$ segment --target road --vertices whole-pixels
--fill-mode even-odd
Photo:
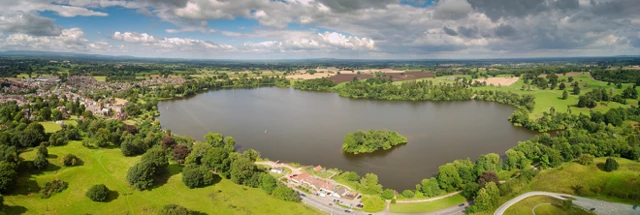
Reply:
[[[563,200],[565,200],[568,198],[573,198],[573,204],[588,210],[595,207],[594,213],[601,215],[639,215],[640,211],[634,210],[631,205],[610,202],[599,200],[585,198],[571,195],[565,194],[546,192],[529,192],[516,197],[500,206],[494,213],[494,215],[502,215],[510,207],[516,203],[520,201],[529,197],[536,196],[547,196]]]

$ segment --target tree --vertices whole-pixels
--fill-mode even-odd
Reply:
[[[486,183],[492,182],[496,184],[499,184],[499,178],[495,171],[484,171],[478,179],[477,183],[482,187],[483,187],[487,184]]]
[[[164,136],[162,140],[162,148],[165,149],[174,147],[174,146],[176,143],[173,137],[169,136]]]
[[[41,144],[38,148],[37,156],[34,160],[33,163],[34,167],[38,170],[43,170],[48,166],[49,162],[47,159],[48,154],[48,150],[47,150],[45,145],[43,144]]]
[[[63,165],[66,166],[74,166],[80,163],[81,161],[78,157],[72,154],[66,154],[63,158]]]
[[[141,162],[148,162],[154,165],[155,169],[158,171],[165,170],[168,166],[169,162],[168,161],[167,156],[165,151],[157,147],[156,147],[149,150],[145,153],[143,155],[140,161]]]
[[[367,173],[360,181],[359,186],[363,191],[364,193],[377,194],[381,193],[382,191],[382,185],[378,184],[378,176],[372,173]]]
[[[9,191],[15,184],[17,180],[18,175],[14,167],[14,164],[9,163],[5,161],[0,161],[0,191]]]
[[[566,89],[564,90],[563,91],[562,96],[562,100],[564,100],[568,99],[568,93]]]
[[[53,121],[54,120],[61,120],[63,119],[63,115],[62,112],[56,109],[55,108],[52,112]]]
[[[421,183],[421,190],[424,196],[429,197],[434,197],[439,195],[443,192],[439,185],[438,180],[432,177],[428,179],[423,179]]]
[[[463,184],[461,195],[465,197],[465,198],[469,200],[473,200],[478,195],[478,191],[481,189],[480,185],[474,182],[471,182],[464,185]]]
[[[405,190],[402,192],[402,196],[404,196],[406,198],[413,198],[415,196],[414,192],[413,192],[410,190]]]
[[[500,195],[500,192],[498,188],[495,183],[491,182],[490,182],[486,184],[485,188],[481,188],[479,191],[474,203],[474,206],[477,211],[485,211],[490,210],[497,207]]]
[[[499,155],[494,153],[488,153],[490,154],[485,154],[480,156],[476,162],[476,171],[477,175],[479,175],[486,171],[497,171],[501,169],[502,169],[502,162]]]
[[[579,95],[580,93],[580,87],[576,84],[575,86],[574,84],[573,91],[573,95]]]
[[[594,157],[592,155],[588,154],[582,154],[578,159],[578,163],[579,163],[583,165],[589,165],[594,162]]]
[[[260,187],[265,193],[270,194],[274,191],[273,190],[278,186],[277,181],[274,177],[269,174],[261,173],[260,175],[260,179],[261,183]]]
[[[154,164],[149,162],[140,162],[130,168],[127,173],[127,182],[136,189],[141,190],[148,189],[154,185],[154,176],[156,172],[156,168]]]
[[[236,141],[235,140],[232,136],[226,136],[224,141],[225,143],[224,147],[225,151],[229,152],[234,152],[235,150]]]
[[[382,192],[381,197],[384,199],[389,200],[394,198],[394,191],[391,189],[386,189]]]
[[[573,82],[574,80],[574,78],[573,77],[569,77],[568,80],[568,82]]]
[[[453,163],[454,165],[458,171],[460,177],[462,180],[463,185],[464,183],[475,182],[477,178],[477,176],[474,170],[474,163],[468,158],[466,159],[459,159],[454,161]]]
[[[366,212],[378,212],[384,210],[386,205],[384,200],[379,196],[364,196],[362,201],[364,206],[363,209]]]
[[[157,215],[188,215],[190,214],[189,210],[182,206],[174,204],[167,204],[169,205],[164,205],[163,208],[158,211]]]
[[[231,169],[230,173],[231,179],[234,183],[240,184],[244,184],[246,180],[248,180],[253,174],[256,168],[252,161],[247,158],[242,157],[235,160],[231,163]]]
[[[207,143],[214,147],[218,147],[220,148],[224,147],[223,135],[218,133],[209,132],[205,135],[205,139]]]
[[[343,178],[349,181],[356,182],[360,180],[361,178],[356,172],[350,171],[346,171],[348,172],[344,172],[342,175]]]
[[[225,149],[221,148],[213,148],[206,153],[203,158],[201,162],[209,168],[216,172],[220,173],[220,175],[225,177],[229,177],[230,167],[231,161],[230,163],[229,155]]]
[[[560,83],[559,86],[559,90],[565,90],[566,86],[565,83]]]
[[[441,188],[449,192],[451,192],[455,190],[461,186],[462,182],[462,180],[459,175],[457,168],[451,163],[449,163],[439,167],[439,170],[437,175],[437,179]]]
[[[190,154],[191,150],[185,145],[180,144],[175,146],[172,151],[172,157],[176,162],[180,164],[184,163],[185,160],[188,155]]]
[[[526,157],[523,152],[512,150],[514,149],[510,149],[505,152],[506,156],[506,159],[503,168],[506,170],[522,169],[526,168],[529,164],[530,163],[528,159]]]
[[[46,121],[50,121],[51,119],[51,115],[52,113],[50,108],[49,107],[45,107],[40,110],[40,114],[39,114],[45,122]]]
[[[103,184],[100,184],[96,185],[91,186],[85,195],[90,199],[93,201],[98,202],[106,202],[107,199],[111,191]]]
[[[607,158],[607,159],[604,166],[604,170],[608,172],[614,171],[618,169],[619,166],[616,160],[615,159],[610,157],[611,158]]]
[[[184,184],[191,189],[196,188],[208,186],[213,184],[215,180],[214,178],[214,174],[212,173],[203,166],[198,166],[194,164],[190,164],[185,166],[182,171],[183,177],[182,179]]]

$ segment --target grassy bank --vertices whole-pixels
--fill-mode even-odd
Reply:
[[[136,191],[128,186],[126,179],[127,169],[138,161],[140,157],[124,157],[118,149],[103,149],[95,150],[84,148],[80,141],[71,141],[68,145],[59,147],[49,147],[49,160],[51,164],[46,171],[32,174],[21,174],[15,190],[4,196],[7,214],[83,214],[87,213],[96,214],[153,214],[164,205],[173,203],[184,206],[188,209],[208,214],[321,214],[317,210],[303,204],[281,201],[267,195],[259,189],[250,188],[237,185],[228,180],[223,180],[212,186],[198,189],[188,189],[182,182],[181,167],[174,164],[170,165],[168,173],[158,178],[160,185],[148,191]],[[55,179],[60,179],[69,183],[68,189],[45,200],[40,198],[38,191],[45,183]],[[104,184],[113,191],[107,203],[92,202],[84,195],[88,188],[95,184]],[[75,167],[62,167],[62,158],[69,153],[76,155],[82,159],[83,164]],[[36,150],[32,150],[19,155],[26,161],[33,160],[36,156]]]
[[[458,194],[446,198],[434,201],[429,202],[409,203],[401,203],[391,204],[389,208],[390,212],[399,213],[415,213],[428,212],[435,211],[458,205],[467,201],[462,195]]]
[[[532,210],[537,214],[570,215],[592,215],[593,213],[588,212],[584,210],[577,208],[565,209],[559,206],[562,204],[562,201],[555,198],[544,196],[533,196],[525,199],[515,204],[506,210],[504,214],[523,215],[527,215],[532,214]]]

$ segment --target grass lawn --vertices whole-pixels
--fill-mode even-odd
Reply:
[[[46,171],[32,174],[22,173],[14,191],[4,195],[5,213],[11,214],[153,214],[164,205],[171,203],[181,205],[191,210],[209,214],[321,214],[317,210],[300,203],[286,202],[267,195],[260,189],[250,188],[237,185],[228,180],[224,179],[212,186],[196,189],[189,189],[182,183],[181,166],[171,164],[167,173],[157,178],[160,185],[148,191],[137,191],[128,186],[126,179],[126,171],[138,161],[140,157],[124,157],[119,149],[88,149],[82,146],[81,141],[71,141],[68,145],[48,148],[50,156],[49,160],[51,164]],[[69,187],[64,191],[45,200],[40,198],[38,191],[45,183],[56,179],[60,179],[69,183]],[[113,191],[108,202],[104,203],[91,202],[85,195],[88,188],[95,184],[104,184]],[[62,167],[62,158],[69,153],[76,155],[83,161],[82,165],[74,167]],[[32,150],[19,155],[26,161],[33,160],[36,156],[36,150]]]
[[[39,122],[44,128],[46,133],[54,133],[58,131],[62,130],[62,127],[54,122]],[[77,123],[76,124],[77,126]]]
[[[557,205],[561,205],[562,201],[551,197],[543,196],[533,196],[525,199],[515,204],[506,210],[504,214],[523,215],[528,215],[532,214],[532,209],[536,206],[535,210],[536,214],[542,214],[565,215],[588,215],[593,213],[588,212],[579,208],[572,208],[568,210],[564,209]]]
[[[542,90],[533,88],[533,85],[531,91],[521,89],[525,85],[522,79],[519,80],[511,86],[501,86],[503,87],[493,86],[475,87],[474,90],[488,90],[509,91],[521,94],[530,94],[535,96],[535,107],[531,114],[531,118],[537,118],[541,116],[543,112],[549,112],[550,108],[553,106],[557,112],[567,112],[569,105],[573,114],[578,114],[580,113],[589,114],[590,110],[605,112],[611,108],[622,107],[629,107],[629,105],[625,105],[613,102],[609,102],[605,104],[599,103],[594,109],[584,108],[579,108],[576,106],[578,102],[578,95],[573,95],[572,92],[573,87],[569,86],[568,78],[560,75],[559,80],[560,83],[564,82],[569,95],[568,99],[566,101],[561,99],[563,91],[557,88],[552,90]],[[614,84],[608,85],[604,82],[593,79],[589,74],[585,73],[577,76],[573,76],[574,80],[578,82],[581,89],[579,95],[583,95],[593,90],[602,87],[608,91],[613,91],[614,95],[621,94],[624,89],[629,86],[633,86],[633,84],[623,84],[623,89],[617,89]],[[627,99],[628,104],[636,105],[639,100]]]
[[[389,208],[390,212],[399,213],[415,213],[436,211],[464,203],[466,200],[462,195],[458,194],[443,199],[429,202],[411,203],[401,203],[391,204]]]
[[[97,81],[106,82],[106,76],[93,76]]]
[[[591,198],[624,203],[635,205],[640,203],[640,201],[635,201],[627,199],[622,199],[608,195],[611,193],[631,194],[640,190],[640,162],[619,158],[615,159],[620,165],[619,169],[612,172],[602,171],[606,158],[596,158],[593,164],[585,166],[579,164],[575,162],[564,163],[559,167],[552,169],[543,171],[533,179],[530,185],[530,190],[565,193],[583,196]],[[576,190],[577,187],[583,187],[579,194]]]

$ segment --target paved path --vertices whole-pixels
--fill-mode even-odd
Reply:
[[[494,213],[494,215],[502,215],[510,207],[516,203],[520,201],[529,197],[536,196],[547,196],[563,200],[565,200],[568,198],[573,198],[573,204],[588,210],[592,208],[596,208],[593,212],[599,215],[639,215],[640,211],[634,210],[631,205],[610,202],[599,200],[591,199],[565,194],[546,192],[529,192],[516,197],[500,206]]]

